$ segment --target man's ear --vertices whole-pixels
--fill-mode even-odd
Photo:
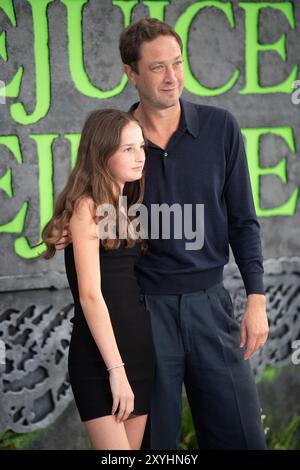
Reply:
[[[135,87],[136,85],[135,75],[136,75],[134,71],[133,70],[130,65],[126,64],[124,64],[124,71],[132,85]]]

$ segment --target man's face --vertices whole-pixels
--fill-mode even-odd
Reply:
[[[132,84],[136,87],[140,97],[142,99],[158,109],[165,109],[176,105],[182,92],[184,84],[184,75],[183,70],[182,57],[179,44],[173,36],[160,36],[151,41],[143,43],[140,50],[140,59],[138,62],[138,74],[133,71],[129,66],[124,66],[127,73]]]

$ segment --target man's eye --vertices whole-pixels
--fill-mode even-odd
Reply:
[[[162,69],[162,67],[163,66],[159,65],[152,68],[154,69],[151,70],[158,71]]]
[[[178,66],[182,64],[182,61],[179,61],[175,62],[175,65]]]
[[[133,147],[129,147],[125,149],[125,152],[127,152],[133,149],[131,148]]]

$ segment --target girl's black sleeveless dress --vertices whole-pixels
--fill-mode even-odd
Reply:
[[[125,371],[135,397],[133,415],[149,414],[155,371],[155,355],[150,318],[141,300],[139,287],[134,272],[134,265],[141,253],[140,243],[131,248],[126,248],[124,242],[117,250],[106,251],[101,246],[100,255],[101,283],[101,290],[109,312],[116,340],[122,359],[125,364]],[[111,414],[113,401],[109,380],[109,373],[87,324],[80,304],[78,287],[72,243],[65,248],[65,264],[67,276],[74,300],[74,317],[70,320],[73,324],[68,359],[68,367],[69,377],[75,401],[82,422],[84,421]]]

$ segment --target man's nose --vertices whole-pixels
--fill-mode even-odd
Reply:
[[[168,66],[170,67],[166,67],[165,75],[164,77],[165,81],[170,82],[175,82],[176,80],[176,74],[172,66]]]

